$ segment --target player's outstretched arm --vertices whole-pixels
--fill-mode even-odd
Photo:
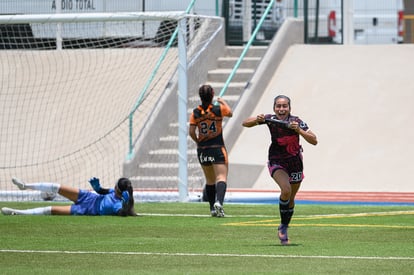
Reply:
[[[264,114],[260,114],[255,117],[250,117],[244,120],[242,124],[244,127],[248,127],[248,128],[256,126],[265,121],[265,117]]]
[[[107,194],[109,193],[109,189],[101,187],[99,179],[95,177],[92,177],[89,181],[90,184],[96,193],[101,194]]]

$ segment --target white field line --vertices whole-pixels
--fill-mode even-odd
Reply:
[[[339,256],[317,255],[280,255],[258,254],[231,254],[209,253],[178,253],[156,252],[128,252],[114,251],[110,252],[88,251],[73,251],[45,250],[23,250],[5,249],[1,249],[0,253],[12,253],[55,254],[88,254],[111,255],[128,255],[143,256],[147,255],[152,256],[154,255],[159,256],[172,256],[199,257],[234,257],[267,258],[296,258],[319,259],[339,259],[362,260],[395,260],[414,261],[414,257],[387,257],[365,256]]]
[[[4,249],[0,249],[0,253],[23,253],[46,254],[91,254],[124,255],[130,255],[143,256],[147,255],[152,256],[152,255],[161,256],[176,256],[199,257],[226,257],[275,258],[296,258],[319,259],[339,259],[362,260],[395,260],[414,261],[414,257],[387,257],[365,256],[340,256],[318,255],[280,255],[258,254],[225,254],[203,253],[176,253],[154,252],[126,252],[114,251],[110,252],[88,251],[81,251],[37,250],[26,250]],[[391,211],[389,212],[382,212],[347,214],[319,215],[311,215],[307,217],[320,218],[345,217],[375,216],[386,215],[401,215],[414,214],[414,211]],[[200,217],[209,217],[209,215],[179,214],[166,214],[142,213],[143,216],[177,216]],[[240,215],[232,217],[271,217],[273,216],[255,215]],[[300,217],[305,218],[305,215]]]

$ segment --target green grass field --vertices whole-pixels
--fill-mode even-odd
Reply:
[[[285,274],[414,274],[414,206],[330,205],[298,204],[289,232],[291,246],[281,246],[276,236],[276,228],[279,222],[277,205],[226,204],[226,218],[210,218],[207,203],[138,203],[136,207],[141,216],[124,218],[118,217],[52,216],[4,216],[0,214],[0,274],[198,274],[258,274],[262,273]],[[45,203],[3,203],[0,206],[20,208],[39,207]]]

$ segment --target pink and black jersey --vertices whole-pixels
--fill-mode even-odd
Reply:
[[[268,161],[286,159],[291,157],[296,156],[300,153],[302,149],[299,140],[299,134],[295,131],[286,127],[286,126],[280,124],[276,124],[269,122],[264,122],[268,126],[271,136],[271,144],[269,148],[268,155]],[[291,122],[296,121],[299,123],[299,127],[306,132],[309,128],[306,123],[302,121],[299,117],[290,115],[285,121]],[[276,115],[266,114],[264,119],[277,119]]]

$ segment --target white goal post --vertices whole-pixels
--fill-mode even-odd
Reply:
[[[124,162],[137,163],[130,159],[138,157],[142,162],[153,162],[163,168],[152,170],[159,174],[175,171],[176,183],[173,187],[161,181],[145,188],[179,190],[179,200],[186,200],[188,196],[188,178],[187,169],[192,156],[188,160],[187,123],[188,113],[187,102],[189,98],[194,98],[195,88],[206,80],[207,65],[201,68],[199,60],[223,27],[223,20],[219,17],[190,15],[183,12],[130,12],[126,13],[109,13],[0,15],[0,31],[4,34],[0,39],[0,79],[2,87],[0,95],[0,148],[0,192],[13,199],[25,199],[9,181],[13,175],[29,182],[48,181],[71,185],[81,188],[90,188],[86,180],[93,176],[99,177],[105,186],[112,186],[118,177],[125,176]],[[178,124],[178,142],[172,156],[163,156],[162,160],[141,154],[139,141],[145,139],[143,135],[155,122],[151,120],[161,101],[173,94],[172,83],[178,83],[178,107],[175,111],[178,116],[170,125]],[[128,173],[137,189],[141,188],[140,175],[132,175],[129,167]],[[188,69],[191,64],[191,81],[187,79]],[[178,166],[162,163],[162,161],[175,162]],[[178,29],[177,40],[172,39]]]

